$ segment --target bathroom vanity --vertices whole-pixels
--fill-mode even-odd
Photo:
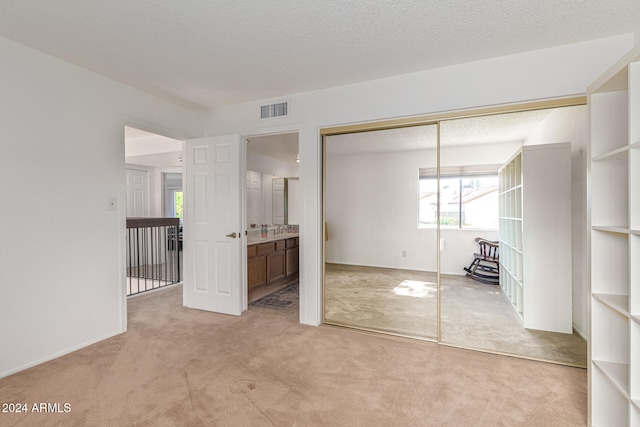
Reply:
[[[299,233],[284,232],[277,234],[270,233],[264,238],[257,236],[250,238],[247,245],[248,269],[248,301],[251,302],[298,279],[299,263]]]

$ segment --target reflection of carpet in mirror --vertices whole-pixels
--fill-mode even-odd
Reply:
[[[249,304],[249,309],[266,313],[296,317],[298,316],[299,298],[299,284],[297,281],[294,283],[289,285],[284,288],[263,297]]]
[[[325,291],[325,322],[424,338],[434,338],[436,334],[436,274],[428,272],[334,264],[326,264]],[[577,334],[565,334],[525,329],[512,307],[498,286],[479,283],[464,276],[450,275],[441,275],[441,342],[460,346],[555,361],[577,366],[586,366],[587,354],[586,342]]]
[[[366,267],[338,264],[326,264],[325,271],[324,315],[326,322],[394,333],[413,337],[428,338],[435,338],[437,331],[436,315],[437,305],[437,294],[436,277],[435,273],[384,268]]]
[[[392,290],[396,295],[416,297],[417,298],[433,298],[437,297],[437,292],[435,287],[436,283],[432,282],[419,281],[415,280],[405,280]]]

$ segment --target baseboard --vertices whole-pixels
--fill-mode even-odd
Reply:
[[[127,331],[121,331],[111,334],[106,335],[100,338],[86,342],[77,346],[72,347],[37,360],[6,371],[0,373],[0,379],[22,371],[58,358],[74,352],[81,349],[105,340],[117,336]]]
[[[588,342],[588,340],[587,336],[584,332],[579,329],[574,325],[573,327],[573,331],[587,342]]]
[[[344,265],[362,267],[380,268],[395,269],[411,271],[430,273],[437,273],[436,271],[423,269],[418,269],[414,268],[397,266],[387,265],[380,265],[358,264],[342,262],[325,261],[329,264]],[[441,271],[440,273],[443,275],[460,276],[464,276],[467,274],[461,269],[460,271],[450,272]]]
[[[127,295],[126,298],[129,299],[135,298],[141,296],[148,295],[156,292],[165,290],[174,287],[183,285],[183,281],[173,283],[156,288],[136,293],[131,295]]]
[[[407,267],[403,267],[388,265],[382,265],[378,264],[378,265],[361,264],[342,262],[324,261],[328,264],[344,265],[351,266],[360,267],[377,268],[396,269],[409,271],[413,271],[431,273],[436,273],[436,271],[430,270],[419,269]]]

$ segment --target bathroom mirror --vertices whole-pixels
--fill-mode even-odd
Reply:
[[[299,178],[296,177],[288,178],[277,177],[272,179],[272,225],[299,225],[299,205],[298,188]]]
[[[275,225],[299,225],[299,207],[298,186],[300,170],[298,159],[298,132],[245,137],[246,153],[246,168],[247,220],[248,228],[258,227],[262,224]],[[274,220],[274,214],[279,219]],[[283,191],[286,185],[287,191]]]
[[[288,224],[288,179],[279,177],[272,180],[272,224],[277,225],[284,225]]]
[[[252,171],[247,171],[246,185],[247,203],[247,223],[249,228],[255,228],[264,223],[272,225],[299,225],[299,178],[295,177],[284,178]]]

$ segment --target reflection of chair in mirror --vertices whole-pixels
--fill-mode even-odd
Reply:
[[[479,253],[474,253],[474,259],[469,266],[463,268],[467,272],[466,276],[485,284],[499,284],[499,246],[498,241],[490,241],[479,237],[474,240],[479,244]]]

